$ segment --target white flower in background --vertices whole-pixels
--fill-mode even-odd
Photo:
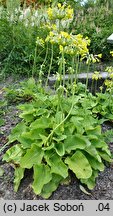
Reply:
[[[32,28],[35,24],[33,21],[31,24]]]
[[[34,14],[35,17],[38,18],[38,14],[39,16],[37,9]]]
[[[24,17],[22,13],[19,17],[19,21],[21,21],[25,18]]]
[[[30,8],[26,8],[23,12],[24,17],[29,17],[31,14],[31,9]]]
[[[22,12],[21,8],[19,7],[15,9],[15,14],[17,15]]]
[[[28,27],[29,23],[28,19],[26,19],[24,23],[25,27]]]
[[[9,18],[9,19],[12,23],[14,20],[14,15],[12,14]]]

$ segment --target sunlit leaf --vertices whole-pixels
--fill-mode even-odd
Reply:
[[[14,182],[14,189],[16,193],[17,191],[19,186],[22,179],[23,179],[24,175],[24,171],[26,170],[21,167],[17,167],[16,169],[15,167],[14,177],[15,175]]]
[[[56,152],[59,156],[63,156],[65,153],[64,143],[60,142],[54,144],[54,149],[55,147]]]
[[[68,164],[69,168],[70,169],[74,172],[78,179],[83,178],[89,178],[92,174],[92,170],[90,165],[87,159],[81,151],[77,150],[72,156],[73,157],[67,157],[65,161],[66,164]]]
[[[34,144],[35,140],[33,136],[31,136],[30,132],[23,132],[18,138],[18,140],[21,144],[24,149],[30,148],[32,144],[33,142]]]
[[[42,164],[38,165],[34,165],[34,177],[33,175],[34,180],[32,186],[33,189],[36,194],[40,194],[42,190],[44,185],[51,181],[52,177],[51,171],[48,165],[45,165]]]
[[[56,174],[52,174],[52,180],[47,184],[45,184],[40,195],[46,199],[50,197],[52,193],[52,192],[56,190],[59,184],[63,178],[62,176]]]
[[[6,151],[5,155],[3,156],[3,160],[8,161],[6,162],[11,162],[11,161],[17,164],[20,163],[21,158],[24,152],[24,151],[21,146],[22,145],[18,144],[16,145],[15,145]]]
[[[87,158],[91,166],[94,170],[104,171],[104,165],[102,161],[100,162],[93,157],[94,156],[88,155],[87,154]]]
[[[49,128],[51,125],[51,119],[44,117],[39,117],[41,118],[37,119],[32,123],[31,122],[30,128],[34,129],[37,128],[44,128],[42,129]]]
[[[55,153],[51,154],[53,153],[46,152],[45,157],[45,158],[47,162],[51,167],[51,173],[54,173],[60,175],[64,178],[66,178],[68,175],[68,168],[62,160],[60,156],[59,156]]]
[[[109,156],[106,152],[102,152],[101,150],[97,152],[99,153],[99,154],[105,161],[112,162],[113,162],[112,158],[111,160],[111,156]],[[110,153],[110,155],[111,155],[111,154]]]
[[[27,128],[24,122],[21,122],[16,125],[18,126],[16,126],[12,129],[11,133],[8,138],[9,138],[9,143],[11,143],[17,140],[18,140],[18,139],[22,133],[26,131],[27,129]]]
[[[98,171],[94,170],[96,171],[93,171],[91,177],[87,179],[81,179],[81,182],[87,185],[87,187],[91,190],[94,188],[96,183],[95,180],[98,175]]]
[[[86,131],[88,135],[101,135],[101,126],[99,125],[95,127],[94,128],[90,126],[91,127],[87,128],[87,130]]]
[[[40,164],[42,160],[42,158],[44,154],[44,153],[41,148],[36,145],[37,144],[32,144],[31,148],[27,150],[26,154],[22,157],[20,161],[20,165],[22,168],[26,168],[30,169],[34,164]]]
[[[98,152],[94,146],[92,145],[87,147],[83,150],[87,152],[95,158],[100,162],[101,162],[101,158],[98,153]]]
[[[84,149],[87,145],[86,140],[84,137],[79,135],[80,134],[74,134],[76,135],[71,135],[67,137],[67,138],[64,142],[64,146],[66,151],[69,152],[72,150],[80,149]]]

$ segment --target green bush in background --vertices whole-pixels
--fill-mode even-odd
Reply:
[[[108,44],[107,42],[107,38],[113,31],[113,7],[110,7],[107,0],[105,4],[100,3],[100,5],[99,6],[99,1],[97,1],[97,4],[87,4],[83,7],[75,12],[75,19],[73,23],[73,28],[76,33],[81,32],[84,36],[88,36],[91,39],[90,52],[95,53],[102,53],[103,59],[103,60],[107,60],[110,58],[109,51],[111,48],[112,50],[112,45]]]

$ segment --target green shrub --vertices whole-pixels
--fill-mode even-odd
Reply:
[[[85,36],[87,36],[91,39],[91,43],[89,49],[91,53],[102,53],[103,59],[108,61],[110,59],[109,50],[112,49],[112,45],[108,44],[107,41],[108,36],[112,34],[113,30],[113,8],[108,8],[107,9],[106,4],[100,4],[99,8],[96,4],[91,7],[85,8],[85,6],[83,7],[79,10],[75,10],[75,20],[72,27],[74,32],[78,33],[81,32]]]

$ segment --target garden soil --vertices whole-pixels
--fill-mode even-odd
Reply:
[[[99,174],[98,178],[96,180],[96,184],[95,188],[91,191],[86,190],[90,193],[88,194],[87,194],[80,190],[80,183],[73,174],[72,176],[71,174],[71,179],[70,183],[60,185],[57,190],[53,193],[49,200],[98,200],[113,200],[113,163],[109,164],[107,162],[105,170]],[[4,174],[0,178],[0,200],[42,200],[43,198],[34,194],[34,193],[31,186],[33,179],[32,174],[32,170],[27,170],[24,178],[21,182],[18,192],[14,192],[14,187],[13,183],[14,177],[14,170],[12,165],[11,164],[3,163],[2,160],[2,155],[7,149],[7,147],[0,156],[0,165],[4,170]],[[5,115],[5,125],[1,127],[2,132],[3,132],[0,136],[0,149],[7,141],[7,137],[9,134],[12,128],[17,124],[19,120],[18,115],[18,111],[15,106],[14,104],[12,105],[7,107],[7,109]],[[108,124],[103,126],[102,130],[103,129],[104,131],[113,128],[113,126]],[[2,87],[5,85],[3,84],[2,83],[0,92],[1,100],[3,97]],[[108,144],[113,155],[113,143]]]

